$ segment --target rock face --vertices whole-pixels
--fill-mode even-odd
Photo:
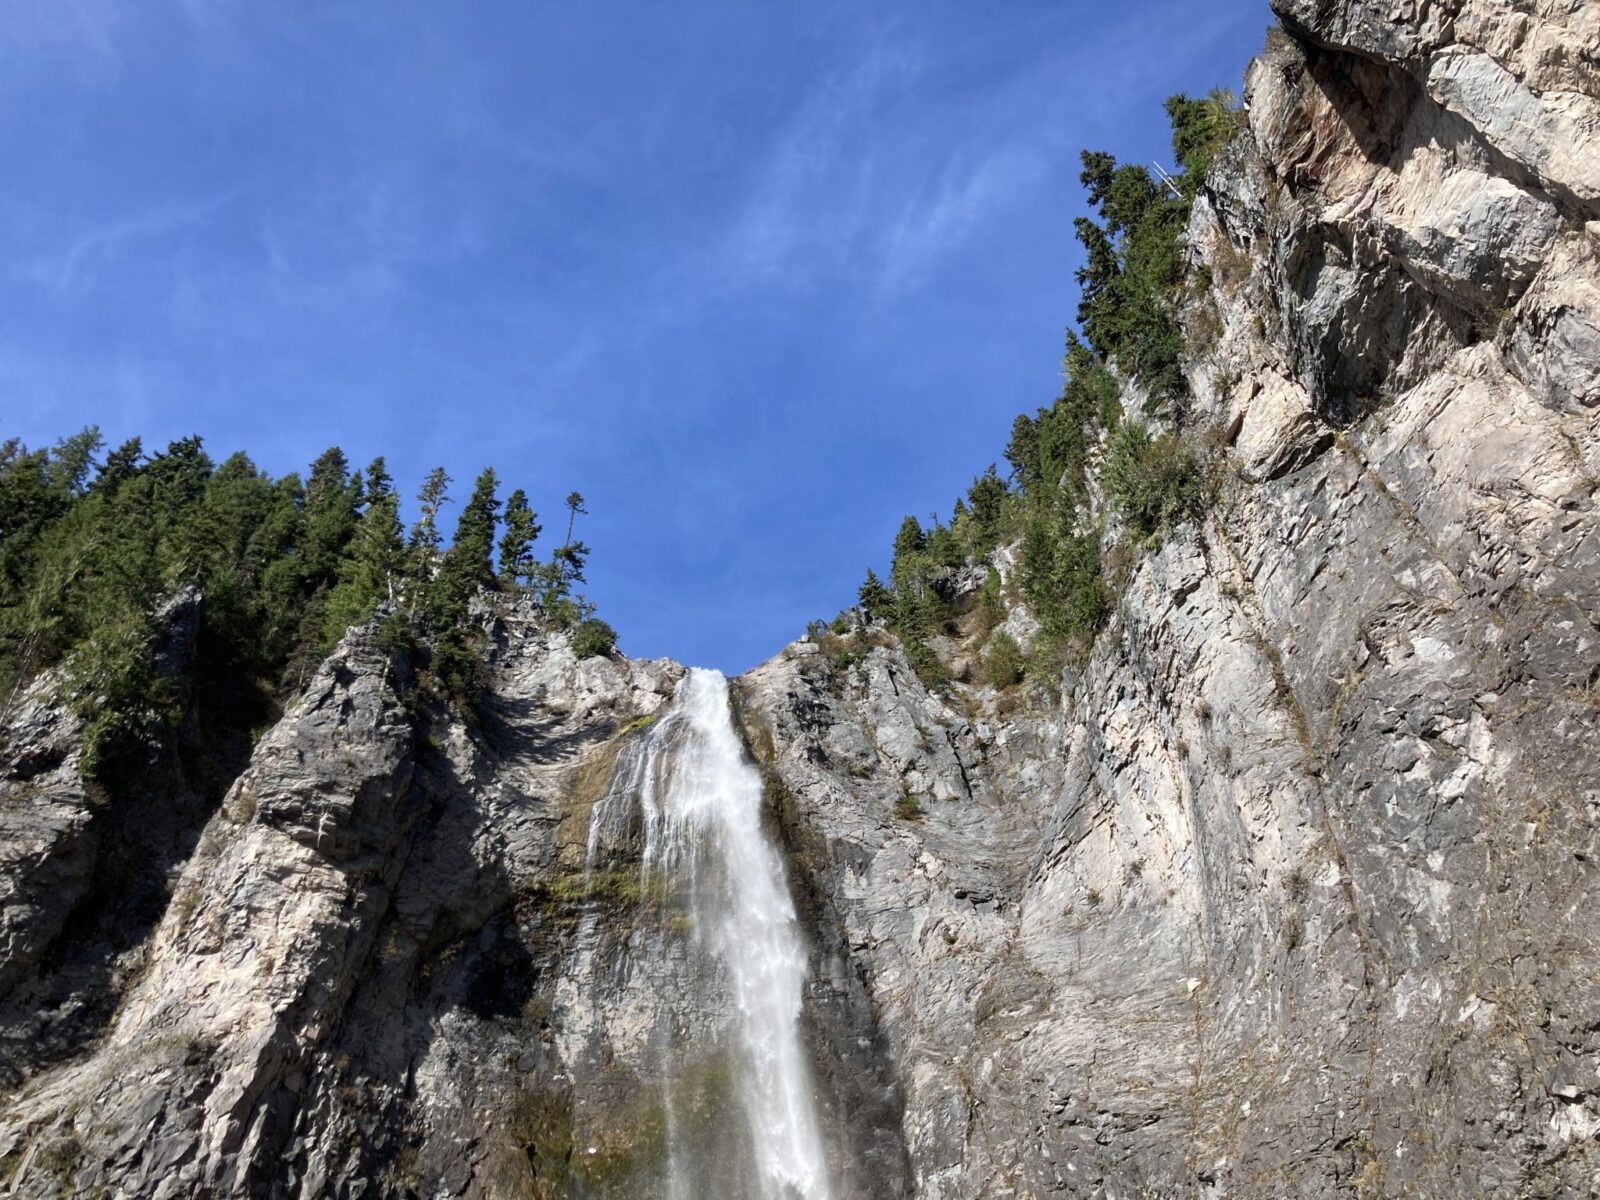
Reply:
[[[1600,950],[1593,921],[1600,808],[1597,478],[1600,474],[1600,226],[1595,201],[1600,11],[1591,5],[1281,3],[1285,23],[1247,77],[1247,127],[1212,174],[1189,231],[1211,291],[1192,305],[1194,419],[1220,431],[1231,469],[1217,513],[1138,560],[1111,624],[1054,704],[1003,715],[992,694],[930,695],[891,647],[844,671],[801,644],[747,677],[747,710],[774,746],[788,823],[874,1000],[905,1095],[904,1134],[918,1196],[1568,1196],[1600,1191]]]
[[[40,1065],[69,1052],[104,1025],[127,982],[139,968],[149,934],[169,899],[170,878],[188,857],[218,797],[206,765],[227,755],[201,738],[180,736],[135,764],[119,765],[119,774],[137,770],[138,782],[113,779],[108,786],[86,782],[81,771],[83,722],[55,702],[58,680],[53,674],[38,679],[8,706],[0,733],[0,1086],[12,1086]],[[188,589],[171,599],[157,616],[165,635],[151,651],[160,672],[178,681],[185,680],[199,635],[201,598]]]
[[[1580,0],[1273,0],[1284,24],[1248,73],[1245,123],[1195,205],[1189,241],[1207,287],[1186,306],[1194,423],[1214,427],[1228,474],[1213,514],[1136,554],[1109,627],[1055,690],[926,689],[886,632],[858,632],[865,655],[801,641],[735,683],[739,723],[765,784],[812,957],[803,1018],[838,1200],[874,1197],[1582,1196],[1600,1193],[1600,735],[1600,427],[1600,8]],[[406,659],[353,630],[216,805],[175,764],[151,764],[142,808],[106,804],[78,773],[78,729],[43,681],[11,708],[0,774],[0,1177],[15,1195],[631,1196],[662,1140],[639,1039],[685,1004],[653,986],[672,941],[638,936],[651,897],[630,883],[640,848],[627,828],[606,835],[603,871],[589,861],[591,811],[684,672],[674,663],[575,658],[567,641],[519,610],[494,618],[487,693],[469,718],[426,699]],[[116,921],[114,849],[138,831],[145,913]],[[1025,643],[1034,626],[1019,607],[1004,628]],[[971,570],[946,581],[958,599],[983,581]]]

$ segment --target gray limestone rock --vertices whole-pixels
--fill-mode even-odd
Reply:
[[[1274,0],[1285,24],[1249,71],[1243,124],[1194,206],[1188,242],[1207,283],[1186,301],[1194,423],[1214,428],[1224,476],[1211,514],[1131,553],[1111,623],[1052,686],[981,687],[967,678],[988,633],[959,622],[928,640],[962,670],[930,689],[886,631],[853,618],[845,634],[795,643],[735,683],[738,725],[765,778],[769,828],[784,852],[810,957],[804,1024],[838,1198],[1578,1196],[1600,1192],[1600,950],[1593,913],[1600,886],[1600,392],[1600,8],[1574,0]],[[629,1196],[662,1141],[649,1038],[664,1026],[716,1030],[728,1011],[667,987],[674,945],[635,879],[638,821],[590,822],[596,804],[684,672],[675,663],[575,657],[567,638],[515,606],[481,614],[493,641],[487,690],[471,713],[445,709],[414,687],[407,663],[353,630],[215,805],[157,763],[144,789],[174,815],[151,845],[172,885],[130,946],[78,935],[76,919],[117,902],[103,888],[108,823],[77,770],[79,729],[41,680],[9,709],[0,777],[0,1036],[10,1055],[0,1113],[0,1178],[18,1196]],[[948,601],[970,605],[988,573],[980,563],[939,580]],[[705,1062],[694,1084],[715,1112],[723,1063]],[[1026,646],[1038,623],[1018,605],[1002,627]],[[181,660],[187,622],[174,610],[165,655]],[[1013,581],[1018,549],[1002,547],[992,565]],[[81,970],[56,959],[104,941]]]

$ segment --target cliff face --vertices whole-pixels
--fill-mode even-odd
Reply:
[[[886,633],[860,662],[802,641],[735,683],[740,722],[767,789],[812,955],[805,1014],[820,1114],[844,1196],[1584,1196],[1600,1189],[1600,945],[1591,909],[1600,888],[1600,537],[1600,8],[1580,1],[1273,0],[1284,22],[1246,80],[1247,125],[1211,173],[1189,229],[1202,287],[1185,302],[1194,425],[1212,428],[1227,475],[1215,511],[1136,555],[1110,624],[1055,694],[926,689]],[[637,936],[653,899],[629,885],[638,829],[606,830],[607,873],[586,865],[591,816],[618,763],[683,675],[675,664],[587,659],[516,613],[494,621],[490,688],[472,720],[424,704],[406,662],[353,631],[219,803],[177,763],[151,767],[141,812],[112,819],[77,775],[73,726],[42,686],[11,714],[0,782],[0,1023],[5,1040],[0,1176],[18,1194],[631,1196],[662,1139],[645,1066],[646,1033],[668,1018],[716,1023],[655,986],[671,941]],[[156,918],[95,926],[85,913],[117,910],[106,855],[134,833],[161,893]],[[964,620],[935,648],[970,658],[980,635]]]
[[[1190,231],[1211,288],[1187,307],[1197,423],[1215,425],[1230,468],[1218,512],[1138,560],[1110,627],[1053,707],[1001,716],[993,696],[932,697],[889,649],[843,672],[800,644],[748,677],[751,714],[773,731],[793,829],[878,1004],[905,1091],[907,1146],[920,1195],[1582,1195],[1600,1188],[1600,1004],[1593,904],[1600,796],[1595,482],[1600,464],[1600,233],[1594,175],[1600,112],[1600,9],[1581,5],[1369,5],[1281,3],[1289,36],[1275,34],[1247,80],[1248,128],[1213,171]],[[894,815],[903,788],[923,800],[918,819]]]

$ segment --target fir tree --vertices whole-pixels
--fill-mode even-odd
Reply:
[[[354,534],[358,520],[362,488],[359,475],[350,475],[347,457],[338,447],[332,447],[318,457],[312,465],[306,489],[302,556],[307,583],[314,589],[333,586],[344,550]]]
[[[430,471],[417,495],[420,514],[410,533],[409,548],[411,560],[409,574],[420,580],[430,579],[438,563],[442,537],[439,531],[439,516],[443,505],[448,502],[447,488],[452,479],[442,466]]]
[[[137,472],[142,454],[141,438],[133,437],[108,454],[90,486],[90,490],[113,492]]]
[[[453,541],[433,578],[424,585],[426,625],[433,642],[433,672],[448,693],[459,698],[470,697],[482,681],[481,647],[469,626],[470,602],[480,589],[494,584],[490,555],[494,542],[499,502],[495,495],[497,480],[493,468],[486,468],[477,478],[472,495],[463,508]]]
[[[529,505],[525,492],[519,488],[512,492],[506,503],[504,517],[505,528],[499,543],[499,578],[508,585],[514,587],[531,585],[534,577],[536,565],[532,547],[542,529]]]
[[[551,619],[564,626],[570,626],[590,615],[593,609],[581,598],[573,598],[572,585],[585,582],[585,572],[589,546],[573,538],[576,515],[588,513],[582,494],[575,491],[567,495],[568,524],[565,542],[553,552],[550,562],[539,569],[536,582],[540,595],[541,606]]]
[[[491,559],[500,506],[496,493],[498,481],[493,468],[485,468],[476,479],[473,491],[462,511],[448,557],[449,568],[457,575],[456,587],[469,590],[492,586],[494,579]]]
[[[993,547],[999,536],[1006,503],[1009,494],[1005,484],[998,476],[995,465],[991,464],[983,475],[974,480],[968,494],[971,504],[971,511],[978,534],[978,544],[975,548],[978,553],[985,553]]]
[[[94,456],[104,444],[98,426],[88,426],[83,430],[58,442],[49,456],[47,473],[51,487],[65,498],[74,498],[82,494],[94,468]]]
[[[869,568],[864,582],[858,592],[858,602],[870,619],[886,619],[892,614],[894,597],[892,592],[882,583],[873,570]]]
[[[341,564],[339,578],[329,598],[322,631],[323,644],[332,645],[350,626],[369,619],[381,604],[395,604],[405,564],[405,552],[397,496],[381,456],[373,460],[366,473],[366,504],[351,543],[350,552]]]

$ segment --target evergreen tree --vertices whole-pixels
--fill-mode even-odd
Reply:
[[[387,471],[385,458],[381,455],[374,458],[368,466],[366,472],[366,481],[363,503],[369,506],[387,496],[396,495],[393,479]]]
[[[322,643],[332,645],[349,627],[369,619],[380,605],[396,603],[405,566],[405,550],[397,496],[381,456],[372,461],[366,472],[366,503],[348,553],[341,565],[338,581],[330,595],[322,629]]]
[[[519,488],[512,492],[506,503],[504,518],[505,529],[499,543],[499,577],[508,585],[514,587],[530,585],[534,579],[536,564],[532,547],[542,529],[529,505],[525,492]]]
[[[894,542],[891,576],[895,576],[897,572],[914,571],[925,546],[925,534],[918,520],[913,516],[907,516],[903,520]]]
[[[573,598],[572,585],[585,582],[585,570],[589,547],[584,543],[573,539],[576,515],[588,513],[582,494],[575,491],[567,496],[568,525],[565,542],[553,552],[551,560],[538,570],[536,584],[540,594],[540,603],[547,616],[560,625],[570,626],[590,615],[592,608],[581,597]]]
[[[125,442],[115,450],[109,453],[95,477],[90,490],[113,492],[136,473],[143,455],[141,438],[135,437]]]
[[[1039,484],[1040,472],[1037,422],[1024,413],[1015,418],[1005,455],[1012,468],[1012,477],[1024,495],[1034,494]]]
[[[494,541],[499,503],[496,497],[497,480],[493,468],[486,468],[477,478],[474,489],[459,518],[455,536],[434,577],[424,585],[426,625],[433,644],[433,671],[448,693],[459,698],[470,697],[482,680],[481,647],[469,626],[470,602],[480,589],[494,585],[490,556]]]
[[[305,484],[295,473],[274,480],[239,453],[214,467],[199,437],[180,438],[147,460],[136,438],[111,451],[96,470],[100,433],[91,427],[38,452],[13,439],[0,443],[0,707],[44,669],[60,668],[60,696],[85,720],[85,768],[108,785],[138,776],[133,767],[180,722],[179,699],[188,696],[234,739],[272,719],[270,699],[304,684],[333,640],[384,604],[393,605],[399,645],[420,634],[427,657],[420,665],[454,698],[470,698],[482,670],[482,635],[469,620],[471,600],[496,582],[493,570],[499,507],[493,470],[480,474],[447,554],[440,555],[439,518],[449,480],[442,468],[430,473],[419,496],[422,514],[406,547],[394,485],[382,457],[359,473],[336,447],[318,457]],[[562,623],[578,625],[582,653],[610,653],[615,635],[570,588],[582,580],[587,548],[574,537],[575,517],[585,511],[581,495],[569,496],[568,537],[549,567]],[[156,617],[163,602],[190,584],[205,595],[196,660],[186,680],[164,671],[153,649],[166,632]],[[511,501],[500,549],[510,579],[543,581],[530,549],[540,529],[520,490]]]
[[[332,585],[337,576],[341,559],[356,529],[362,492],[360,475],[351,475],[347,458],[339,447],[332,447],[319,456],[312,465],[306,488],[302,556],[306,580],[313,590]]]
[[[82,494],[94,468],[94,456],[104,444],[98,426],[88,426],[83,430],[58,442],[49,456],[47,472],[51,487],[63,497],[74,498]]]
[[[409,547],[411,560],[409,572],[414,578],[424,581],[432,577],[438,563],[442,537],[439,531],[439,516],[443,505],[448,502],[447,488],[452,479],[442,466],[434,469],[428,474],[417,496],[420,514],[410,533]]]
[[[894,598],[889,588],[884,585],[871,568],[869,568],[864,582],[858,592],[858,602],[870,619],[887,619],[892,615]]]
[[[968,493],[971,504],[971,511],[978,534],[978,544],[974,548],[977,553],[983,554],[993,547],[999,537],[1006,503],[1009,494],[1005,484],[998,476],[995,465],[991,464],[983,475],[975,480]]]
[[[575,519],[578,514],[588,515],[584,499],[576,490],[566,496],[565,504],[568,511],[569,521],[564,544],[571,545]]]
[[[462,511],[448,557],[448,566],[458,576],[456,586],[465,590],[493,586],[494,578],[491,556],[494,545],[500,502],[496,495],[498,481],[493,468],[485,468],[476,479],[473,491]]]
[[[281,665],[290,651],[301,620],[300,608],[303,600],[303,575],[298,553],[304,487],[298,474],[292,473],[272,482],[261,520],[250,535],[245,551],[243,567],[255,582],[255,601],[259,614],[259,636],[262,662]]]

